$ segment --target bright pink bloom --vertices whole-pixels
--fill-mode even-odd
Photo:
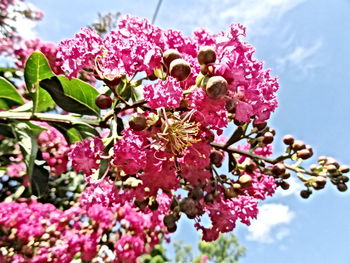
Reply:
[[[100,165],[99,163],[102,152],[104,146],[100,138],[96,137],[92,137],[94,138],[84,140],[75,144],[69,154],[69,158],[72,162],[73,167],[76,172],[84,171],[82,172],[88,176],[92,174],[94,170],[98,169]]]

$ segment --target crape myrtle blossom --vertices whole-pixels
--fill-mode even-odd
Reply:
[[[249,122],[253,119],[256,124],[265,122],[277,106],[276,93],[278,87],[277,78],[270,76],[270,71],[263,69],[263,63],[253,58],[254,48],[240,39],[246,35],[244,26],[237,24],[230,25],[228,32],[213,34],[204,29],[197,29],[192,37],[183,35],[181,31],[171,29],[165,30],[153,25],[146,19],[125,15],[120,18],[116,29],[107,34],[102,38],[92,29],[83,28],[74,38],[61,41],[58,46],[57,57],[61,64],[62,69],[68,77],[76,77],[78,73],[88,69],[93,70],[98,78],[106,81],[107,86],[116,79],[134,78],[137,73],[145,72],[149,80],[158,79],[143,85],[143,94],[147,108],[133,114],[129,120],[130,127],[123,130],[114,145],[111,165],[115,180],[122,179],[122,185],[117,189],[102,182],[100,186],[93,182],[82,196],[82,202],[97,202],[117,209],[133,200],[138,208],[143,210],[154,205],[160,193],[174,193],[185,184],[190,196],[182,200],[174,197],[171,207],[179,206],[180,211],[190,218],[197,218],[196,228],[203,230],[204,240],[215,240],[220,232],[232,231],[237,220],[250,225],[250,219],[257,217],[257,202],[273,194],[276,187],[273,177],[261,173],[258,169],[247,172],[241,171],[237,179],[230,179],[229,184],[239,184],[240,177],[249,178],[249,182],[241,185],[243,189],[229,190],[213,182],[213,165],[220,167],[224,157],[224,152],[215,151],[210,144],[215,139],[215,133],[220,135],[232,119],[236,122]],[[83,171],[88,182],[92,182],[92,171],[99,168],[101,154],[104,146],[97,137],[77,143],[69,154],[75,171]],[[130,236],[125,236],[115,245],[117,250],[133,241],[136,248],[124,252],[125,259],[143,248]],[[169,208],[164,222],[171,233],[176,227],[175,222],[180,215]],[[212,228],[206,228],[200,225],[200,217],[207,212],[212,221]],[[255,149],[256,153],[266,157],[265,151]],[[238,156],[237,162],[243,165],[245,160]],[[203,195],[207,195],[207,200],[203,201]],[[128,117],[123,113],[122,118]]]
[[[24,108],[43,99],[37,86],[23,95],[28,102],[19,109],[0,109],[2,126],[9,128],[8,137],[0,143],[1,149],[8,147],[9,162],[2,157],[0,165],[6,167],[6,174],[14,181],[21,181],[23,185],[12,187],[9,183],[1,187],[0,220],[0,262],[71,262],[74,258],[87,262],[104,262],[137,263],[139,257],[152,252],[153,248],[163,240],[169,240],[169,233],[175,232],[180,218],[185,216],[194,221],[194,227],[202,232],[204,241],[214,241],[222,233],[233,231],[238,222],[248,225],[258,216],[258,203],[274,194],[277,187],[288,190],[289,171],[294,171],[307,188],[300,193],[303,198],[309,198],[312,189],[321,190],[328,179],[341,191],[346,191],[349,177],[342,175],[350,170],[329,157],[319,158],[318,163],[306,170],[299,164],[312,156],[312,147],[289,136],[284,137],[285,152],[273,158],[271,145],[276,131],[266,124],[277,105],[276,94],[279,84],[269,69],[264,69],[263,62],[254,58],[255,48],[243,40],[246,35],[245,26],[233,23],[226,32],[212,33],[205,29],[196,29],[190,37],[177,30],[157,27],[144,18],[124,14],[115,25],[115,29],[102,35],[90,28],[83,28],[70,39],[63,40],[57,45],[43,42],[39,39],[23,42],[21,47],[13,47],[16,66],[25,69],[27,86],[30,71],[37,73],[36,84],[45,89],[57,105],[44,112],[21,112]],[[63,76],[40,79],[51,75],[40,71],[40,61],[24,62],[34,50],[39,50],[46,56],[53,72]],[[12,124],[17,120],[29,122],[46,128],[39,134],[25,134]],[[16,39],[16,33],[8,41],[1,39],[0,53],[6,51]],[[80,105],[94,110],[81,115],[77,109]],[[2,1],[0,9],[4,9],[18,1]],[[232,129],[231,135],[225,139],[227,128]],[[205,217],[209,217],[210,225],[204,225]],[[85,85],[80,81],[87,81],[93,85]],[[76,107],[67,107],[68,103],[74,103]],[[225,164],[226,172],[220,169]]]

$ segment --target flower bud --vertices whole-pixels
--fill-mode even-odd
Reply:
[[[213,164],[218,167],[219,165],[220,167],[223,160],[224,157],[222,153],[219,151],[214,150],[214,151],[211,152],[209,157],[212,164]]]
[[[172,225],[168,227],[167,226],[167,231],[170,233],[174,233],[177,229],[177,225],[175,224]]]
[[[168,214],[164,216],[163,221],[164,225],[166,226],[170,226],[174,224],[175,224],[176,220],[177,222],[175,215],[171,214]]]
[[[266,145],[267,145],[272,143],[274,139],[274,135],[270,132],[266,132],[263,136],[263,138],[262,142]]]
[[[342,174],[347,173],[350,171],[350,168],[349,167],[345,165],[341,165],[339,169],[341,173],[344,173]]]
[[[335,165],[331,164],[326,166],[327,172],[331,173],[331,174],[336,172],[337,171],[337,167]]]
[[[300,140],[298,140],[294,142],[292,146],[292,148],[294,151],[298,151],[306,148],[306,146],[304,142]]]
[[[348,188],[346,184],[342,183],[341,183],[337,185],[337,189],[341,192],[343,192],[347,191]]]
[[[202,75],[206,75],[208,73],[207,66],[208,65],[201,65],[200,67],[200,71]]]
[[[215,49],[209,46],[204,46],[202,47],[201,47],[198,53],[198,56],[197,56],[199,64],[201,65],[205,64],[214,63],[216,60],[216,54]]]
[[[272,171],[273,174],[277,176],[279,176],[285,173],[286,172],[286,168],[284,164],[282,163],[277,163],[277,164],[273,166]]]
[[[241,185],[246,186],[248,186],[251,182],[252,181],[252,177],[251,176],[247,174],[243,174],[243,175],[239,177],[238,181]]]
[[[154,211],[158,209],[159,205],[159,203],[155,200],[154,199],[151,203],[151,204],[148,205],[150,209],[150,210]]]
[[[345,183],[349,181],[349,177],[347,176],[341,176],[340,179],[343,183]]]
[[[305,199],[309,198],[309,196],[313,193],[309,190],[303,190],[300,192],[300,196]]]
[[[327,161],[327,157],[325,156],[322,156],[318,157],[318,162],[320,165],[324,165]]]
[[[328,165],[334,165],[337,169],[341,167],[340,166],[338,162],[333,158],[332,157],[328,157],[326,163]]]
[[[294,141],[294,137],[291,135],[285,135],[283,138],[283,142],[287,145],[293,145]]]
[[[256,127],[258,131],[262,131],[267,126],[267,122],[258,123],[257,124],[255,120],[253,123],[253,127]]]
[[[238,194],[234,189],[230,187],[231,188],[226,188],[225,186],[224,190],[224,194],[226,198],[234,198],[238,196]]]
[[[140,131],[144,130],[147,126],[146,117],[143,115],[138,114],[133,116],[132,116],[129,121],[129,127],[135,131]]]
[[[204,197],[204,198],[205,203],[209,204],[207,203],[212,203],[214,199],[214,197],[212,193],[207,193]]]
[[[176,50],[174,49],[170,49],[166,50],[163,54],[163,59],[164,63],[168,69],[170,65],[173,60],[182,58],[181,54]]]
[[[219,98],[223,96],[227,93],[227,88],[228,84],[226,80],[223,77],[219,76],[214,76],[210,78],[209,79],[206,86],[206,93],[210,98],[215,99]]]
[[[234,100],[229,98],[229,99],[226,100],[226,102],[225,106],[226,110],[230,113],[235,113],[236,106],[237,104]]]
[[[289,183],[285,181],[281,181],[279,185],[280,185],[283,190],[288,190],[290,188],[290,184]]]
[[[291,175],[289,172],[287,172],[283,174],[279,177],[282,179],[289,179]]]
[[[297,155],[298,157],[304,160],[308,159],[313,155],[312,152],[311,152],[307,149],[303,149],[299,151],[298,150]]]
[[[107,109],[111,107],[112,106],[112,102],[113,102],[110,96],[106,94],[101,94],[97,96],[95,100],[95,104],[101,109]]]
[[[183,59],[179,58],[174,60],[170,63],[170,69],[169,71],[171,76],[175,78],[179,81],[184,81],[190,75],[191,71],[191,67],[189,63]]]
[[[190,193],[191,198],[197,201],[201,200],[202,199],[204,194],[203,195],[203,191],[201,187],[197,186],[193,188]]]
[[[313,187],[317,190],[320,190],[324,188],[326,184],[326,182],[327,182],[325,177],[321,176],[318,176],[315,181],[316,182],[316,186]]]

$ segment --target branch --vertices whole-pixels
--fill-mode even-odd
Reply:
[[[2,111],[4,112],[0,112],[0,120],[15,120],[38,121],[42,121],[50,123],[54,123],[77,124],[88,124],[95,127],[99,127],[100,123],[98,119],[96,118],[92,119],[84,118],[80,118],[73,115],[49,114],[51,113],[35,113],[34,115],[30,112],[18,112]]]
[[[253,159],[257,159],[273,165],[281,161],[280,157],[276,159],[271,159],[261,156],[255,154],[251,152],[247,152],[233,147],[225,147],[225,145],[220,144],[213,142],[211,144],[212,147],[225,151],[229,153],[235,153],[249,157]],[[301,173],[306,174],[312,176],[317,176],[317,173],[310,172],[301,167],[296,167],[292,165],[284,164],[286,168],[297,173]]]

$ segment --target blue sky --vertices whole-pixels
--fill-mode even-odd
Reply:
[[[278,131],[274,150],[282,151],[281,137],[285,134],[290,133],[312,145],[316,155],[330,155],[344,163],[350,164],[349,132],[350,128],[349,114],[350,110],[350,32],[350,0],[245,0],[177,1],[163,0],[156,24],[165,28],[174,28],[182,30],[189,34],[194,28],[202,26],[207,27],[214,32],[225,30],[230,23],[239,22],[248,26],[248,41],[257,48],[256,57],[265,61],[267,67],[272,68],[274,74],[279,76],[281,87],[279,93],[280,105],[269,123]],[[350,256],[348,250],[350,243],[350,193],[337,193],[332,185],[328,185],[325,190],[317,193],[309,200],[301,200],[293,190],[287,194],[278,194],[262,204],[260,219],[249,229],[243,226],[237,227],[236,232],[241,243],[248,248],[247,255],[241,263],[256,262],[313,262],[324,263],[329,262],[350,263]],[[98,11],[103,12],[117,11],[152,18],[158,0],[139,1],[85,0],[62,0],[58,1],[32,0],[32,2],[46,13],[45,20],[36,27],[36,33],[45,40],[58,41],[64,38],[69,38],[82,27],[94,20]],[[184,221],[174,238],[194,243],[197,235],[190,222]],[[293,185],[293,189],[298,189],[298,185]]]

